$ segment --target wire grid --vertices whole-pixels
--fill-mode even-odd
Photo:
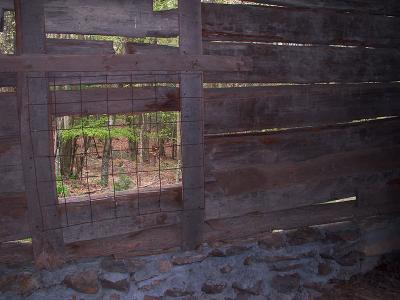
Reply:
[[[94,116],[85,107],[90,101],[97,105],[106,103],[106,109],[101,116],[106,117],[107,121],[104,127],[107,133],[106,139],[110,141],[110,167],[105,175],[111,178],[112,191],[105,194],[97,194],[91,188],[91,181],[102,176],[90,173],[92,158],[100,153],[95,142],[95,150],[85,146],[74,155],[83,163],[79,174],[76,178],[86,187],[85,196],[67,196],[66,191],[68,178],[61,176],[55,176],[56,168],[52,167],[53,173],[50,180],[36,180],[38,187],[42,184],[52,184],[54,189],[61,186],[61,191],[55,204],[40,204],[41,210],[45,211],[48,207],[57,207],[61,220],[61,228],[113,219],[126,218],[163,212],[182,211],[182,202],[168,200],[168,196],[165,188],[181,188],[181,180],[176,184],[167,184],[162,178],[165,172],[178,172],[178,176],[182,177],[183,169],[198,168],[204,168],[204,159],[200,165],[183,166],[178,163],[170,167],[163,165],[163,158],[161,154],[161,145],[160,130],[166,126],[171,126],[176,129],[176,136],[181,141],[181,133],[179,129],[185,121],[201,126],[205,125],[203,120],[182,120],[180,113],[176,120],[170,121],[163,120],[160,112],[151,108],[150,121],[145,124],[151,129],[155,130],[155,141],[152,147],[140,146],[136,141],[134,152],[135,157],[134,165],[125,170],[117,172],[116,158],[128,155],[129,149],[115,149],[112,131],[118,128],[126,128],[126,124],[117,124],[112,122],[112,115],[115,111],[115,106],[122,101],[124,105],[123,115],[132,117],[144,112],[134,111],[138,101],[155,105],[171,99],[160,93],[160,89],[171,83],[162,83],[163,78],[179,77],[181,73],[150,72],[152,73],[133,72],[129,74],[79,75],[43,76],[28,76],[28,93],[30,89],[30,79],[46,80],[49,84],[49,92],[51,101],[47,103],[31,103],[28,95],[28,106],[31,111],[33,107],[40,110],[45,108],[51,116],[60,116],[59,108],[79,104],[81,110],[73,115],[80,117],[80,129],[82,137],[78,139],[81,143],[86,131],[97,127],[86,126],[84,120]],[[86,100],[83,93],[89,89],[85,83],[92,80],[96,75],[95,81],[105,83],[99,88],[105,93],[105,97],[94,98]],[[67,103],[60,101],[60,94],[67,94],[60,89],[59,82],[67,82],[70,77],[75,84],[75,98]],[[122,99],[112,99],[110,83],[116,84],[117,80],[113,76],[125,78],[123,84],[125,93],[129,88],[130,96]],[[140,89],[135,87],[136,81],[140,76],[151,77],[155,80],[146,86],[147,91],[151,90],[151,95],[147,94],[143,97],[136,97]],[[129,176],[135,179],[134,188],[124,191],[116,191],[117,178],[122,175]],[[53,125],[46,128],[30,128],[32,134],[45,131],[54,134],[58,143],[60,133],[71,128],[59,128],[58,122],[53,119]],[[56,160],[62,157],[57,151],[57,144],[53,151],[47,152],[34,151],[34,158],[47,158],[50,163],[56,164]],[[138,159],[140,151],[149,151],[154,157],[154,164],[148,168]],[[182,157],[181,151],[182,147],[193,145],[177,143],[170,145],[163,145],[165,150],[175,151],[176,157]],[[151,172],[157,180],[148,186],[141,181]],[[130,123],[131,126],[142,126],[144,120]],[[45,229],[45,219],[46,213],[42,211],[42,221]],[[128,114],[126,103],[130,103],[130,110]],[[204,188],[204,181],[196,188]],[[29,113],[30,118],[35,118],[34,114]],[[192,100],[199,101],[198,96]],[[130,78],[127,83],[126,78]]]

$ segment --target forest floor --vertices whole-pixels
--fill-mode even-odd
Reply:
[[[179,167],[178,160],[170,158],[168,154],[158,159],[157,155],[150,153],[148,162],[142,163],[130,158],[130,154],[127,149],[127,145],[117,145],[119,146],[113,154],[113,158],[109,162],[109,172],[108,184],[102,184],[101,175],[102,165],[101,150],[99,154],[93,153],[86,155],[84,165],[81,174],[77,177],[64,178],[58,182],[58,186],[64,187],[58,191],[59,197],[62,198],[72,196],[89,195],[110,194],[131,189],[142,188],[163,188],[168,185],[179,183],[181,180],[181,171]],[[113,147],[117,144],[113,141]]]

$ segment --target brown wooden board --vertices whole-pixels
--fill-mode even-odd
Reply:
[[[260,87],[205,89],[205,132],[209,134],[261,130],[269,128],[284,128],[327,125],[342,122],[379,117],[400,115],[400,84],[395,83],[391,84],[376,84],[292,85]]]
[[[19,137],[19,126],[17,104],[17,97],[15,93],[0,93],[0,137]]]
[[[255,136],[250,135],[219,137],[207,137],[206,145],[206,220],[240,215],[252,212],[281,210],[354,196],[357,194],[358,190],[369,185],[378,185],[399,177],[400,162],[398,154],[400,150],[400,123],[397,119],[376,121],[347,125],[338,125],[325,128],[310,128],[260,134]]]
[[[23,239],[31,236],[31,232],[30,228],[29,219],[25,194],[22,192],[18,193],[18,191],[14,191],[7,193],[0,193],[0,242]]]
[[[186,72],[181,74],[180,81],[181,117],[181,122],[180,126],[181,132],[182,173],[183,205],[184,210],[182,214],[182,249],[196,249],[201,243],[203,239],[202,230],[204,219],[204,122],[203,75],[201,72]],[[201,0],[179,0],[179,48],[180,54],[185,55],[189,54],[194,55],[202,54],[202,31]]]
[[[339,82],[343,83],[377,81],[382,82],[396,81],[400,79],[398,70],[400,66],[400,49],[380,49],[319,46],[302,47],[298,46],[276,46],[260,44],[236,43],[203,43],[204,49],[204,54],[219,55],[247,56],[253,59],[254,71],[246,72],[204,72],[204,82],[222,82],[301,83]]]
[[[27,73],[18,73],[17,90],[17,96],[19,107],[19,112],[21,143],[21,150],[23,166],[23,172],[32,237],[32,242],[36,265],[40,268],[47,268],[56,266],[63,262],[63,244],[62,233],[59,229],[60,221],[56,205],[57,197],[55,183],[55,174],[49,157],[52,150],[52,135],[49,129],[48,94],[48,83],[43,73],[34,74],[36,78],[27,78]],[[17,44],[17,55],[45,53],[44,11],[43,2],[35,2],[24,0],[16,0]],[[43,206],[50,207],[44,215]]]
[[[54,104],[52,113],[58,116],[71,115],[101,114],[136,113],[156,111],[177,111],[180,109],[179,104],[179,97],[177,88],[157,87],[145,87],[143,88],[99,88],[83,89],[80,91],[51,91],[50,96]]]
[[[303,9],[295,9],[276,7],[240,5],[202,4],[203,37],[208,40],[256,41],[261,42],[277,42],[307,44],[372,46],[377,47],[398,47],[400,43],[400,31],[396,28],[400,28],[400,18],[395,18],[384,16],[375,16],[359,14],[349,14],[341,12]]]
[[[266,213],[254,213],[237,217],[212,220],[207,221],[204,229],[205,239],[209,241],[226,241],[254,236],[256,234],[264,232],[269,232],[273,230],[302,228],[306,226],[319,225],[339,222],[350,221],[360,222],[360,220],[375,216],[396,216],[400,211],[399,201],[387,203],[386,205],[380,205],[379,198],[373,205],[359,207],[356,201],[351,201],[308,206],[299,208]]]
[[[252,69],[251,60],[243,57],[203,55],[199,54],[187,55],[178,55],[170,57],[139,54],[133,55],[55,55],[49,54],[45,55],[41,54],[26,54],[18,56],[0,56],[0,72],[48,72],[52,71],[57,72],[93,72],[100,71],[104,72],[121,71],[146,71],[144,72],[158,71],[238,71],[242,70],[247,71]]]
[[[396,0],[327,0],[323,1],[305,0],[249,0],[247,1],[258,3],[290,7],[307,8],[316,9],[314,8],[331,9],[346,12],[368,13],[372,14],[393,15],[400,16],[400,3]]]
[[[181,230],[180,225],[172,225],[170,226],[154,228],[137,232],[101,239],[77,242],[66,245],[68,259],[74,260],[80,258],[111,255],[118,256],[145,255],[153,254],[168,251],[166,250],[179,248],[181,244]]]
[[[33,253],[32,244],[29,242],[9,242],[5,243],[0,243],[0,264],[5,265],[15,266],[20,264],[21,265],[25,265],[33,263]]]
[[[112,41],[100,41],[88,40],[66,39],[46,39],[46,53],[53,54],[115,54]]]

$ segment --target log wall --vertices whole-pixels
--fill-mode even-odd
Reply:
[[[202,50],[205,55],[224,56],[224,70],[213,71],[213,62],[207,58],[199,63],[204,70],[204,118],[205,196],[204,219],[200,224],[203,240],[233,239],[275,229],[285,229],[399,213],[400,171],[400,104],[399,100],[400,88],[400,31],[400,10],[397,2],[372,0],[340,1],[275,0],[252,0],[257,3],[281,6],[202,4]],[[177,247],[182,244],[181,224],[183,207],[181,186],[170,186],[162,190],[162,210],[156,212],[154,208],[160,194],[152,190],[144,190],[140,196],[140,206],[145,214],[138,214],[138,198],[134,192],[119,194],[121,206],[115,209],[112,198],[102,197],[93,202],[94,219],[90,215],[88,199],[80,198],[58,207],[62,225],[66,225],[65,212],[70,213],[68,225],[63,228],[66,255],[71,258],[121,253],[146,253]],[[178,9],[153,13],[151,1],[97,1],[45,0],[45,30],[49,33],[101,34],[131,37],[174,37],[179,35]],[[16,92],[0,93],[0,242],[31,237],[22,162],[19,109]],[[56,100],[57,115],[124,113],[180,110],[180,89],[167,87],[159,88],[157,97],[152,97],[152,90],[144,87],[132,89],[120,88],[107,90],[100,87],[91,90],[58,92]],[[50,72],[54,84],[146,82],[179,82],[179,75],[166,72],[155,75],[134,75],[115,69],[111,71],[71,72]],[[46,53],[54,55],[115,55],[112,43],[107,41],[46,39]],[[181,48],[128,42],[125,53],[135,55],[155,55],[160,58],[178,56]],[[17,77],[12,69],[0,73],[0,86],[16,86]],[[6,1],[0,11],[12,9],[12,1]],[[117,220],[107,217],[119,215]]]

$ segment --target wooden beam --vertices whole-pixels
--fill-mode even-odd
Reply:
[[[194,249],[200,245],[203,239],[202,234],[202,230],[204,219],[204,148],[203,144],[204,118],[203,82],[202,73],[196,72],[187,72],[181,74],[180,87],[181,109],[181,145],[182,157],[183,207],[184,209],[182,217],[182,247],[185,249]],[[201,22],[201,0],[180,0],[179,5],[180,51],[181,55],[199,55],[202,53]]]
[[[18,73],[17,93],[20,115],[20,126],[22,158],[28,209],[30,220],[34,255],[36,265],[40,268],[48,268],[56,266],[63,262],[63,240],[60,219],[56,206],[57,198],[55,184],[55,175],[51,158],[51,141],[52,137],[49,123],[48,100],[48,84],[44,73],[35,73],[36,78],[27,78],[27,73]],[[44,12],[43,1],[15,0],[16,8],[17,36],[17,54],[45,53]]]
[[[258,87],[205,89],[205,133],[210,134],[232,133],[278,128],[288,128],[310,126],[318,126],[371,118],[390,116],[400,116],[400,83],[392,83],[388,84],[339,84],[305,85],[289,85]]]
[[[398,70],[400,66],[400,49],[376,49],[357,47],[353,48],[345,47],[315,46],[277,46],[261,44],[241,43],[217,43],[203,43],[204,49],[204,54],[217,55],[247,56],[252,58],[254,69],[249,72],[204,72],[204,82],[243,82],[266,83],[325,83],[386,82],[399,81],[400,77]]]
[[[220,137],[207,137],[206,144],[206,219],[221,218],[259,211],[274,211],[318,203],[355,196],[359,190],[372,185],[377,187],[400,177],[399,169],[400,163],[398,154],[400,143],[400,122],[398,118],[390,120],[382,120],[351,124],[330,126],[325,128],[306,128],[276,132]]]
[[[252,2],[265,4],[299,8],[322,9],[330,9],[344,12],[361,13],[377,14],[381,15],[400,16],[400,3],[396,0],[387,0],[383,1],[379,0],[329,0],[322,1],[305,0],[247,0]]]
[[[20,56],[0,56],[0,72],[48,72],[52,71],[85,72],[101,71],[105,72],[120,71],[130,71],[128,72],[143,71],[149,72],[160,71],[232,71],[251,70],[252,67],[250,59],[241,57],[185,54],[169,57],[146,55],[62,55],[25,54]]]
[[[400,32],[396,29],[400,27],[400,18],[390,18],[386,16],[374,16],[362,14],[345,14],[340,12],[303,9],[291,9],[279,7],[267,6],[233,5],[209,4],[202,4],[203,37],[208,40],[256,41],[261,42],[277,42],[307,44],[367,46],[378,47],[390,47],[397,48],[400,44]]]

